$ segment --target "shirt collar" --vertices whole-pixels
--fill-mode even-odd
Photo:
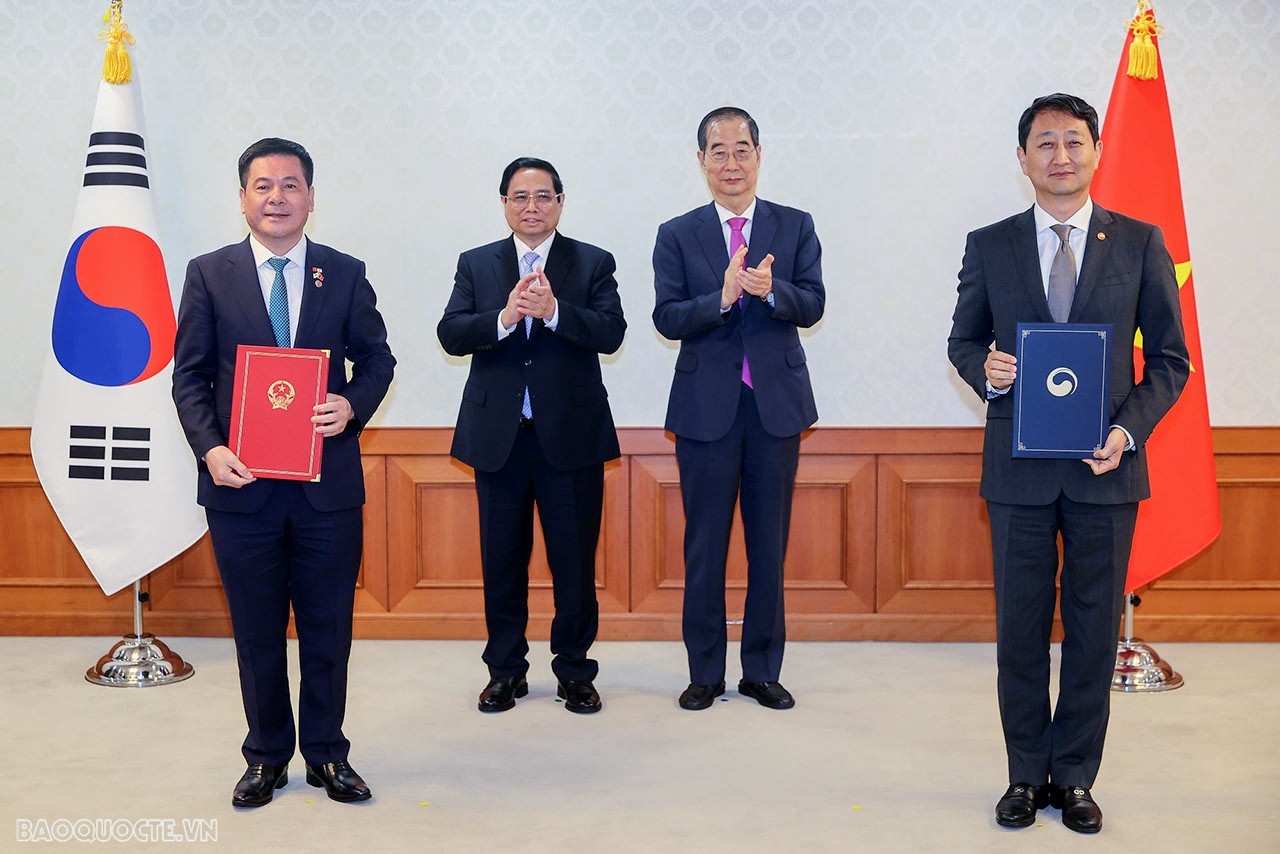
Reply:
[[[728,219],[739,216],[749,221],[753,220],[758,199],[753,199],[749,206],[744,210],[742,214],[736,214],[724,207],[718,202],[713,202],[720,222],[726,224]]]
[[[535,247],[529,247],[517,236],[513,232],[513,238],[517,255],[518,258],[531,251],[536,253],[539,257],[541,265],[545,268],[546,263],[550,249],[557,232],[553,230],[551,234],[541,243]]]
[[[282,256],[277,256],[259,242],[252,233],[248,237],[256,268],[264,266],[271,257],[285,257],[301,269],[305,264],[307,247],[307,238],[304,234],[293,247]]]
[[[1084,205],[1064,223],[1087,232],[1094,206],[1091,197],[1087,197]],[[1060,224],[1057,220],[1037,203],[1033,207],[1036,233],[1039,234],[1048,230],[1054,225]]]

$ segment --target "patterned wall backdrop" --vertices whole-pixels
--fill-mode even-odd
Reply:
[[[824,425],[969,425],[979,423],[979,403],[953,378],[944,351],[965,232],[1029,206],[1032,197],[1014,159],[1016,117],[1032,98],[1058,89],[1079,93],[1104,113],[1133,1],[941,0],[523,0],[126,0],[146,111],[151,172],[161,216],[161,243],[176,296],[188,257],[243,238],[234,161],[248,143],[267,134],[296,138],[317,160],[314,237],[366,258],[401,365],[393,391],[375,423],[386,426],[452,424],[467,364],[445,356],[433,337],[460,251],[506,233],[496,191],[501,168],[516,155],[541,155],[558,165],[568,190],[562,231],[613,250],[630,330],[622,351],[606,360],[606,380],[620,425],[661,425],[675,349],[652,330],[652,243],[658,223],[709,199],[694,157],[696,121],[713,105],[739,103],[759,119],[764,147],[760,195],[812,211],[825,249],[828,315],[805,339]],[[1178,142],[1214,424],[1280,424],[1280,385],[1270,374],[1280,359],[1280,277],[1261,249],[1280,188],[1274,143],[1280,130],[1280,7],[1266,0],[1163,0],[1155,9],[1167,32],[1160,42]],[[81,171],[103,49],[96,37],[107,0],[6,0],[0,7],[0,145],[9,164],[0,197],[5,306],[0,322],[11,380],[0,400],[0,425],[29,425]]]

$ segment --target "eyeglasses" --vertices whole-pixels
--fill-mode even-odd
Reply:
[[[531,199],[537,208],[544,209],[561,199],[563,194],[558,193],[538,192],[531,195],[523,192],[502,196],[505,204],[521,209],[526,207]]]
[[[756,149],[749,147],[743,146],[732,149],[732,155],[734,159],[740,162],[746,161],[752,158],[756,151]],[[705,156],[713,162],[718,164],[722,164],[727,162],[730,156],[730,150],[721,148],[707,153]]]

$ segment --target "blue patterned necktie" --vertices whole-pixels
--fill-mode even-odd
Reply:
[[[539,255],[535,252],[527,252],[520,258],[521,278],[532,273],[539,259]],[[526,316],[524,319],[526,337],[531,336],[532,322],[532,317]]]
[[[286,285],[283,271],[288,262],[287,258],[272,257],[267,261],[275,273],[269,298],[268,311],[277,346],[284,348],[290,347],[290,324]]]
[[[527,252],[520,258],[520,270],[522,278],[532,272],[539,259],[539,255],[534,252]],[[532,413],[530,393],[526,385],[522,406],[522,416],[527,419],[532,419]],[[523,319],[526,338],[531,335],[532,323],[532,317],[527,316]]]

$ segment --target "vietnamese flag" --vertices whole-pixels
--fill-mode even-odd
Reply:
[[[1133,592],[1190,559],[1215,540],[1221,528],[1203,361],[1194,294],[1192,269],[1169,104],[1158,49],[1159,27],[1150,4],[1143,0],[1131,22],[1102,128],[1103,155],[1091,187],[1092,198],[1101,206],[1159,226],[1175,265],[1191,372],[1183,393],[1147,442],[1152,498],[1141,502],[1125,591]],[[1142,367],[1141,330],[1135,344],[1135,364],[1140,379]]]

